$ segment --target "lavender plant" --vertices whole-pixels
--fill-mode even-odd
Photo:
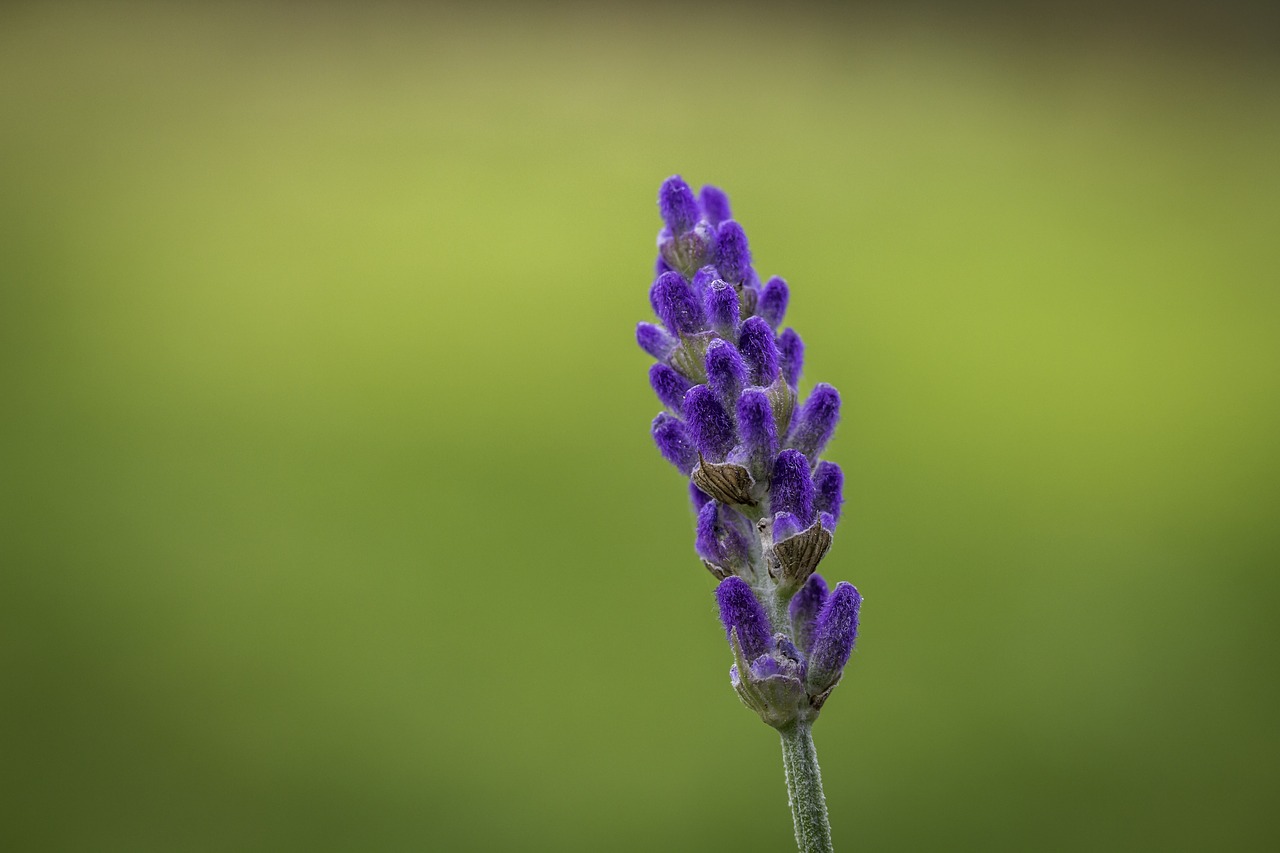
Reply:
[[[838,422],[841,398],[834,387],[820,382],[797,408],[805,345],[793,328],[780,329],[789,301],[789,286],[778,276],[762,283],[755,271],[746,234],[731,214],[727,196],[715,186],[704,186],[697,196],[683,179],[676,175],[663,182],[657,199],[664,226],[659,234],[656,274],[648,296],[660,323],[639,322],[636,341],[654,359],[649,380],[664,409],[652,422],[652,435],[661,454],[687,478],[696,517],[695,552],[719,583],[715,593],[731,652],[730,683],[744,704],[781,733],[785,774],[798,848],[804,853],[832,850],[829,822],[811,728],[843,672],[855,644],[861,599],[856,587],[841,581],[832,591],[815,569],[831,547],[843,500],[843,475],[838,465],[819,459]]]

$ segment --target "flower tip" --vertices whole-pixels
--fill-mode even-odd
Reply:
[[[731,218],[730,204],[727,195],[718,187],[711,185],[704,185],[700,191],[699,198],[704,216],[714,225],[718,226],[722,222]]]
[[[678,236],[690,230],[700,217],[698,204],[690,187],[680,175],[673,175],[664,181],[659,190],[658,201],[661,217],[674,236]]]

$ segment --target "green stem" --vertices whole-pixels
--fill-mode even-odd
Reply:
[[[780,730],[787,787],[799,853],[833,853],[830,828],[815,747],[812,738],[810,721],[800,721]]]

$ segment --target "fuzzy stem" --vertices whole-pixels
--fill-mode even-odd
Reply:
[[[800,853],[833,853],[831,834],[816,752],[811,733],[811,722],[801,721],[779,730],[781,735],[785,775],[797,843]]]

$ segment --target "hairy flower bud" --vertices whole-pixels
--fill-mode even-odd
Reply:
[[[803,586],[792,598],[788,608],[791,621],[794,640],[798,647],[807,657],[810,653],[818,616],[828,595],[828,587],[821,575],[815,573],[811,575]]]
[[[698,332],[705,326],[705,314],[702,304],[695,296],[689,283],[678,272],[670,271],[659,276],[651,289],[651,301],[655,304],[657,312],[670,332],[676,335]]]
[[[716,462],[722,462],[734,444],[734,427],[727,412],[712,390],[704,384],[693,387],[684,397],[684,414],[687,420],[689,432],[695,446],[702,455]]]
[[[798,414],[787,442],[788,446],[799,451],[811,459],[816,459],[832,436],[840,415],[841,399],[835,388],[825,383],[819,383],[813,390]]]
[[[651,429],[654,440],[663,456],[687,476],[691,473],[698,460],[698,452],[680,419],[661,412],[654,420]]]
[[[787,328],[778,337],[777,345],[779,353],[780,371],[788,385],[793,389],[797,387],[803,369],[804,345],[799,335],[792,328]]]
[[[662,328],[648,322],[641,322],[637,324],[636,335],[637,342],[643,350],[658,360],[663,361],[670,357],[679,342]]]
[[[739,434],[741,438],[742,461],[755,478],[764,479],[769,472],[770,464],[778,449],[778,440],[774,416],[768,396],[762,389],[749,388],[742,393],[737,402],[736,411]]]
[[[719,226],[722,222],[731,218],[731,212],[728,197],[723,191],[713,185],[704,185],[700,191],[699,198],[704,217],[714,226]]]
[[[754,316],[742,323],[738,341],[738,347],[748,368],[750,379],[753,385],[766,386],[772,383],[779,375],[778,362],[778,353],[772,329],[762,317]]]
[[[815,509],[820,513],[827,513],[832,518],[832,530],[839,519],[843,502],[843,488],[844,478],[841,468],[835,463],[828,461],[822,461],[814,468],[813,478],[815,490]]]
[[[707,313],[712,330],[728,341],[736,339],[739,322],[739,297],[737,291],[731,286],[720,280],[712,282],[707,292]]]
[[[727,341],[716,339],[709,344],[706,351],[705,365],[708,384],[726,408],[736,405],[736,401],[748,381],[746,365],[736,347]]]
[[[770,499],[770,511],[774,513],[790,513],[795,515],[801,525],[810,525],[814,518],[813,502],[814,498],[814,490],[807,459],[796,450],[784,450],[777,456],[773,468],[769,493]]]
[[[663,220],[674,235],[679,235],[691,229],[700,217],[698,204],[690,187],[679,175],[674,175],[663,182],[658,195],[659,210]]]
[[[650,370],[650,379],[651,385],[662,404],[676,415],[680,415],[684,397],[693,384],[666,364],[660,362],[653,365]]]
[[[747,279],[751,264],[751,254],[746,235],[739,223],[734,220],[727,220],[719,225],[715,261],[715,265],[724,279],[732,283],[739,283]]]
[[[831,689],[839,679],[855,645],[858,628],[861,597],[854,585],[841,581],[828,597],[817,619],[809,658],[808,685],[811,693],[822,694]]]
[[[736,630],[739,643],[749,661],[768,652],[772,638],[772,630],[766,613],[747,582],[738,577],[730,577],[721,582],[715,591],[721,619],[727,635]]]
[[[752,543],[747,522],[738,513],[713,499],[699,510],[695,547],[700,557],[720,569],[722,574],[735,574],[749,570],[748,564]]]
[[[789,289],[785,280],[775,275],[765,285],[759,298],[758,313],[775,329],[780,325],[785,315],[789,300]]]

